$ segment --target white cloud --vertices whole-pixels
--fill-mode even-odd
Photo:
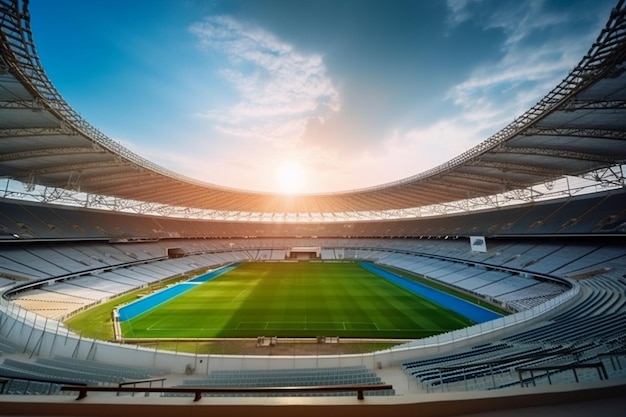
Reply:
[[[468,150],[481,140],[485,139],[485,132],[495,128],[487,122],[493,120],[487,112],[466,113],[458,117],[441,120],[426,126],[413,128],[405,132],[394,132],[385,142],[384,147],[386,151],[384,158],[390,161],[388,166],[395,166],[402,168],[410,167],[412,171],[408,172],[397,171],[391,180],[411,176],[435,167]]]
[[[296,140],[303,134],[308,117],[323,117],[340,109],[339,92],[334,88],[321,56],[315,54],[307,55],[298,52],[290,45],[281,41],[262,29],[245,25],[227,16],[213,16],[193,25],[190,30],[204,47],[219,51],[225,55],[229,66],[219,70],[222,77],[230,83],[238,95],[236,104],[226,107],[209,109],[201,115],[216,123],[215,128],[221,132],[247,137],[254,137],[271,141]]]
[[[501,123],[508,117],[507,123],[527,110],[541,99],[559,83],[578,63],[593,40],[598,28],[593,26],[587,30],[568,30],[567,24],[581,16],[572,16],[565,13],[550,13],[545,9],[543,1],[509,3],[496,9],[481,22],[485,28],[501,28],[505,36],[502,48],[502,57],[497,61],[476,68],[467,79],[451,88],[446,97],[466,113],[471,113],[481,108],[491,112],[491,117]],[[473,18],[469,7],[471,1],[457,0],[449,0],[448,5],[451,21],[457,22]],[[534,33],[544,33],[561,34],[554,36],[541,36],[538,42],[531,42]]]
[[[489,19],[487,24],[487,28],[501,28],[505,32],[507,39],[506,43],[510,45],[514,45],[522,41],[534,32],[545,28],[557,26],[568,22],[570,18],[566,13],[549,13],[544,6],[545,0],[528,1],[513,3],[513,7],[505,7],[496,9]]]
[[[327,147],[314,149],[309,148],[302,164],[315,175],[309,175],[307,182],[309,192],[318,192],[341,191],[370,187],[403,179],[417,174],[444,163],[459,154],[469,149],[485,137],[486,124],[470,121],[465,116],[438,121],[428,126],[415,127],[405,131],[397,130],[389,133],[375,152],[366,148],[356,149],[350,158],[339,158],[335,151]],[[470,116],[479,119],[487,119],[476,114]]]
[[[445,98],[455,105],[445,116],[429,125],[395,131],[384,142],[384,152],[374,158],[376,164],[386,167],[384,181],[391,181],[420,173],[444,163],[470,149],[490,137],[527,110],[554,88],[575,66],[584,54],[593,37],[591,33],[563,31],[560,37],[551,38],[541,37],[541,43],[532,43],[528,39],[533,32],[549,26],[559,25],[565,22],[563,16],[552,16],[542,11],[541,2],[514,3],[512,8],[503,7],[488,18],[484,26],[490,28],[500,25],[506,34],[500,59],[477,67],[466,79],[452,87]],[[481,6],[480,0],[449,0],[449,20],[453,26],[473,18],[472,11]]]
[[[217,71],[237,93],[232,105],[205,109],[201,115],[211,122],[211,129],[221,134],[219,152],[206,142],[191,161],[175,161],[194,177],[224,186],[272,192],[274,172],[284,161],[296,161],[308,172],[306,192],[330,192],[373,186],[412,176],[441,164],[468,150],[501,129],[543,97],[578,63],[597,32],[597,27],[550,38],[541,36],[541,44],[532,44],[529,39],[533,31],[559,25],[565,21],[563,16],[542,15],[540,2],[528,4],[521,2],[508,9],[504,6],[481,22],[485,28],[500,27],[506,36],[499,59],[478,67],[464,80],[448,90],[449,113],[425,126],[412,126],[390,132],[375,151],[363,146],[351,148],[350,155],[339,155],[337,147],[316,137],[305,144],[297,143],[311,120],[323,125],[341,107],[339,91],[335,88],[320,55],[302,53],[262,29],[245,25],[228,17],[212,17],[191,27],[199,43],[209,51],[218,51],[226,59]],[[450,20],[456,24],[477,17],[471,13],[482,4],[480,0],[449,0]],[[338,129],[323,137],[342,139],[342,130]],[[172,155],[157,155],[158,160],[172,160]],[[237,144],[222,140],[225,136],[238,139]],[[207,158],[197,158],[205,150]]]
[[[468,9],[469,9],[469,4],[473,2],[479,2],[482,0],[448,0],[447,5],[449,12],[448,19],[448,23],[452,26],[458,25],[471,18],[471,14]]]

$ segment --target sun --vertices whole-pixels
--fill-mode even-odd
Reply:
[[[296,162],[292,161],[288,161],[281,164],[276,171],[276,178],[277,190],[282,193],[299,193],[304,191],[305,179],[306,176],[304,168]]]

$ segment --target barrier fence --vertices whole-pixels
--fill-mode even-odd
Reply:
[[[258,394],[262,395],[273,394],[277,394],[286,396],[295,395],[302,393],[347,393],[355,392],[358,400],[364,400],[364,391],[379,391],[392,390],[394,386],[386,384],[379,384],[377,385],[360,385],[326,386],[286,387],[257,387],[251,388],[229,387],[223,387],[219,388],[211,387],[147,387],[143,388],[137,387],[114,387],[92,386],[83,386],[67,385],[60,388],[61,391],[78,392],[77,401],[87,397],[88,392],[95,392],[134,393],[160,393],[183,394],[194,394],[194,401],[199,401],[202,397],[202,393],[215,394]]]

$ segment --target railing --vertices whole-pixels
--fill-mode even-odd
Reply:
[[[157,382],[161,383],[160,387],[163,388],[164,386],[164,381],[168,378],[162,377],[164,378],[156,378],[141,380],[137,380],[125,382],[121,382],[118,384],[118,388],[126,388],[132,386],[132,388],[137,388],[137,384],[145,384],[145,383],[149,384],[148,388],[152,389],[153,388],[152,384]],[[132,395],[133,397],[134,395],[134,391]],[[119,396],[119,391],[118,394]]]
[[[607,358],[609,359],[612,366],[613,371],[622,370],[623,368],[620,359],[622,357],[626,358],[626,352],[612,352],[608,353],[603,353],[598,355],[598,359],[603,360],[601,359]]]
[[[539,366],[519,368],[515,369],[518,373],[519,377],[520,387],[527,386],[532,383],[534,387],[536,385],[535,378],[546,376],[550,385],[552,385],[551,374],[568,370],[572,371],[576,384],[579,380],[577,369],[596,369],[600,380],[608,379],[608,375],[603,363],[598,361],[597,363],[557,365],[545,366]],[[530,372],[530,379],[523,379],[523,373]],[[543,372],[539,375],[535,375],[535,372]]]
[[[199,401],[204,393],[231,394],[256,393],[260,394],[277,393],[287,394],[300,393],[356,392],[357,392],[357,399],[364,400],[364,391],[374,391],[391,390],[394,386],[387,384],[382,384],[378,385],[350,385],[328,386],[301,386],[279,387],[167,387],[115,387],[64,385],[59,389],[62,391],[79,392],[78,396],[75,400],[80,400],[86,397],[88,392],[105,392],[124,393],[183,393],[181,394],[189,393],[194,394],[194,401]]]
[[[467,380],[471,378],[475,378],[481,376],[486,378],[491,377],[491,385],[490,389],[498,389],[495,377],[498,375],[508,373],[513,364],[522,360],[535,359],[548,359],[572,354],[570,349],[564,348],[548,352],[535,352],[515,354],[514,356],[492,360],[473,362],[451,366],[433,366],[432,369],[437,369],[439,378],[425,384],[426,392],[435,392],[435,383],[438,383],[442,393],[444,388],[450,378],[455,379],[456,383],[460,377],[465,383],[465,390],[468,390]],[[450,372],[460,372],[455,375],[443,375]],[[502,367],[499,366],[506,365]]]

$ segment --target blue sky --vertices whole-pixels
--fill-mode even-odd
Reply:
[[[481,0],[384,1],[366,0],[89,0],[31,0],[31,23],[37,50],[48,76],[66,101],[84,118],[108,136],[147,159],[176,172],[212,184],[254,191],[315,193],[341,191],[383,184],[412,176],[447,161],[483,141],[532,106],[561,81],[588,51],[616,2],[612,0],[559,0],[531,1]]]

